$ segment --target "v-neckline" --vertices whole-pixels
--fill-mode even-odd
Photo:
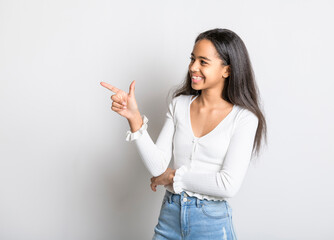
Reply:
[[[196,95],[192,100],[192,96],[194,96],[195,95],[190,95],[188,106],[188,119],[190,130],[192,134],[192,135],[195,139],[199,140],[211,134],[221,125],[222,125],[226,118],[227,119],[229,117],[236,107],[236,105],[234,104],[231,111],[221,120],[215,128],[206,134],[200,137],[196,137],[194,134],[191,122],[191,115],[190,111],[191,103],[200,95]]]

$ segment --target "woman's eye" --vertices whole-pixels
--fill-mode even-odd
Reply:
[[[201,64],[207,64],[205,61],[201,60]],[[189,60],[194,61],[194,58],[192,57],[189,58],[191,59]]]

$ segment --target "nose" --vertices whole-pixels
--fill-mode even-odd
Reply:
[[[191,63],[189,67],[189,69],[192,73],[193,72],[199,71],[198,64],[197,65],[196,61],[192,63]]]

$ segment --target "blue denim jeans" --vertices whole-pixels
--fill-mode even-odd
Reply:
[[[232,210],[227,201],[217,201],[201,200],[195,197],[188,196],[184,191],[179,194],[174,194],[166,190],[166,192],[163,199],[158,222],[154,229],[154,235],[152,240],[210,240],[237,240],[237,238],[233,227],[232,216]]]

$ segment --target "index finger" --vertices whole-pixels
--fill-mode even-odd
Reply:
[[[110,90],[115,93],[116,93],[121,90],[115,87],[110,84],[104,82],[100,82],[101,85],[106,88]]]

